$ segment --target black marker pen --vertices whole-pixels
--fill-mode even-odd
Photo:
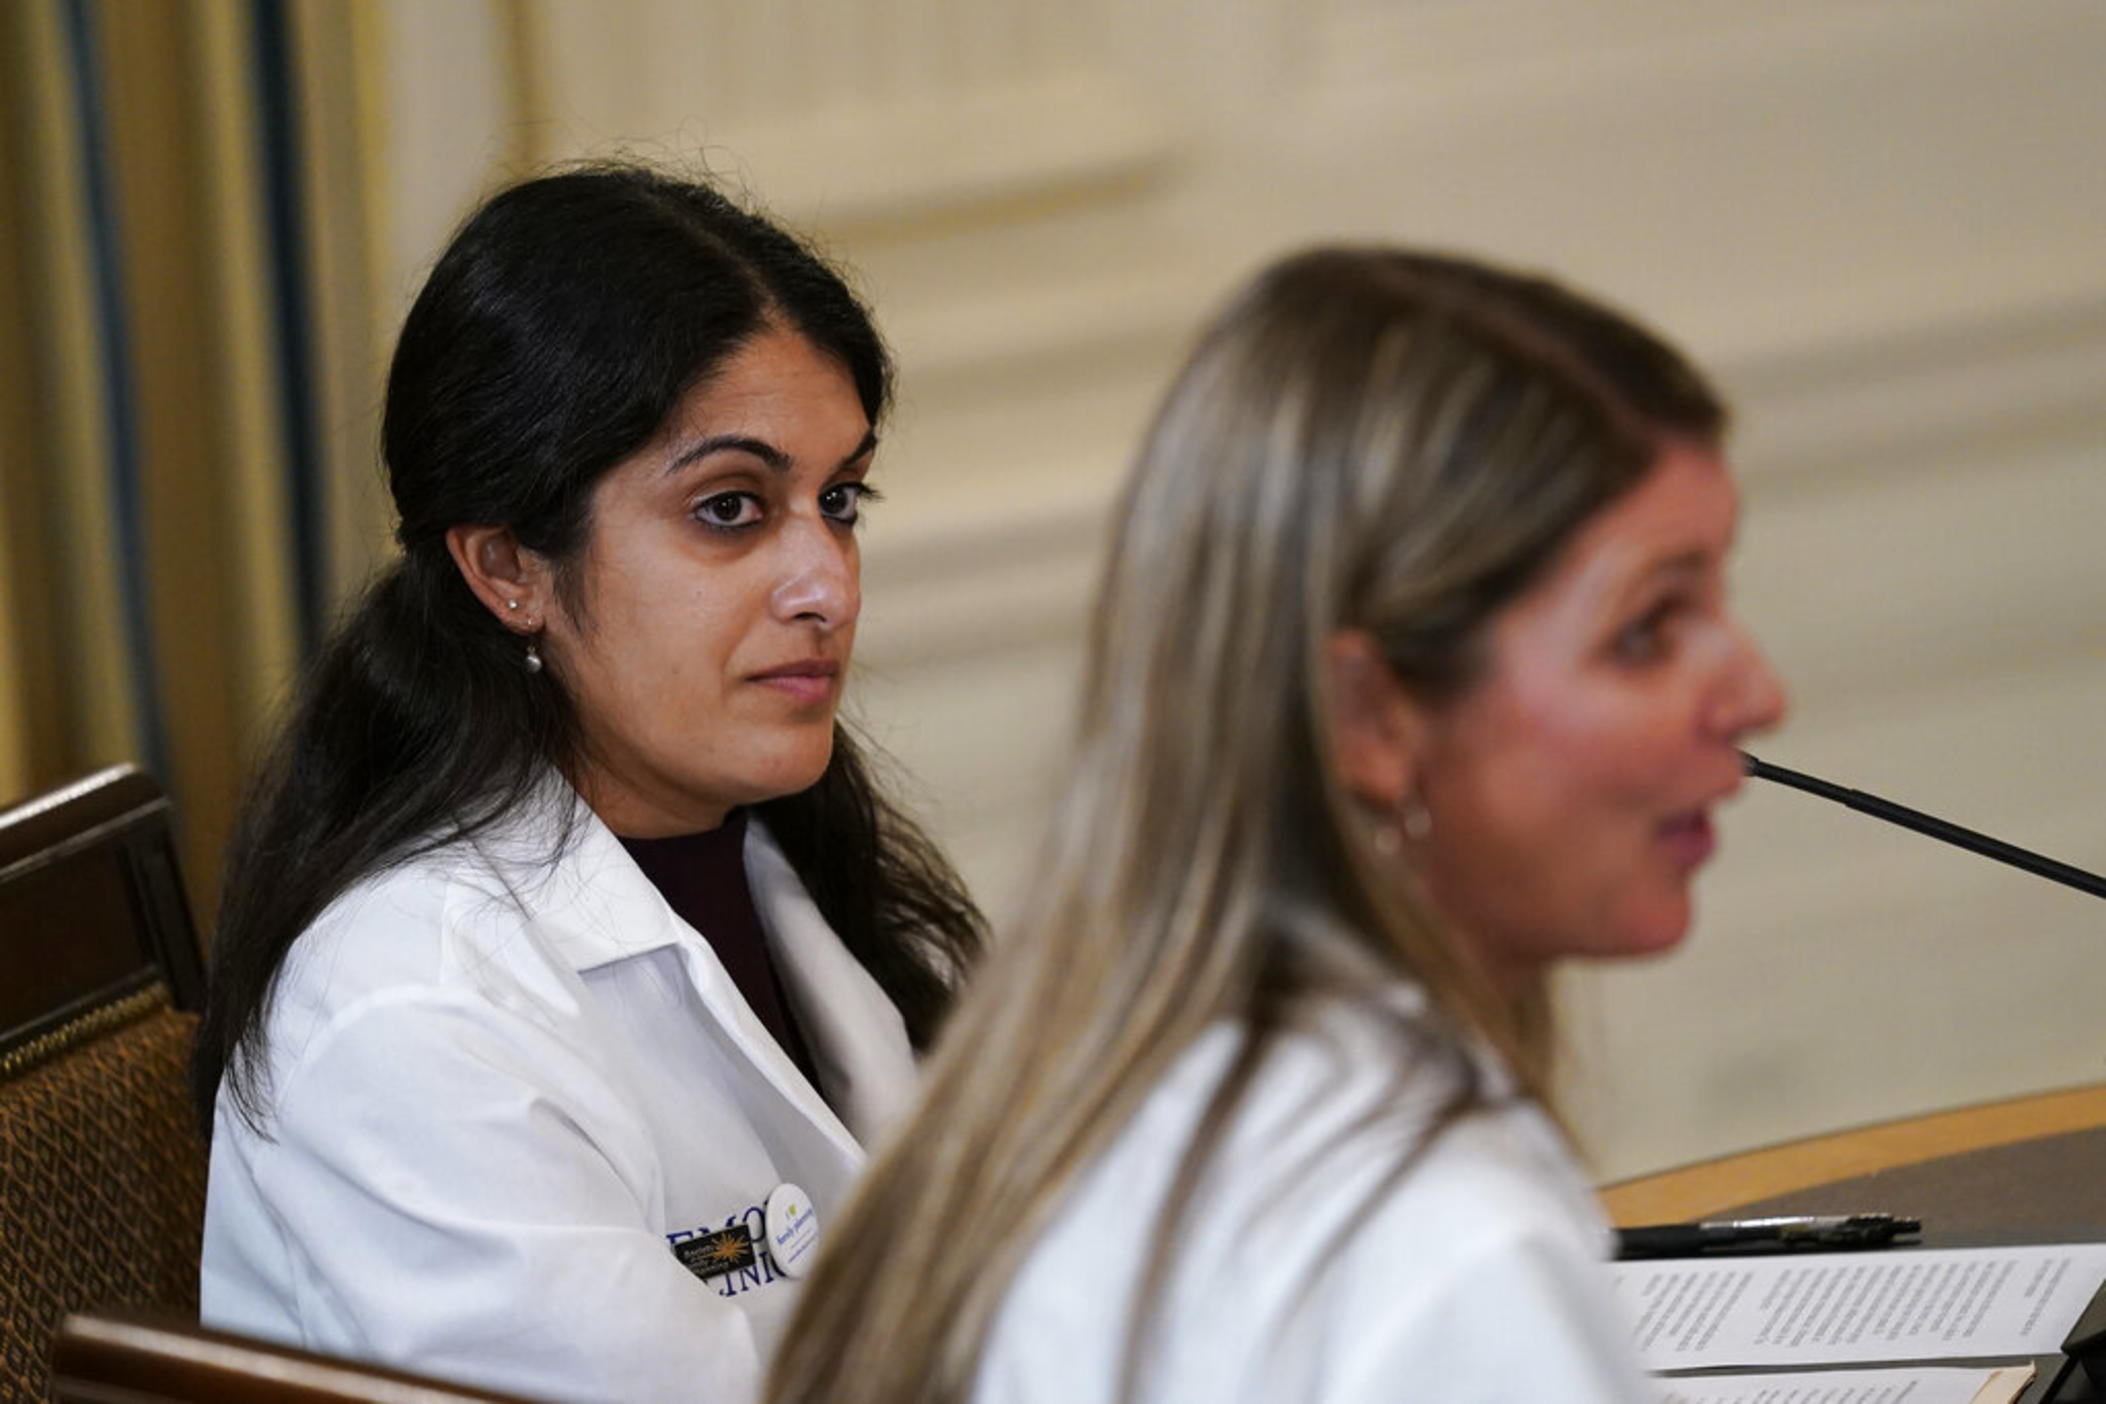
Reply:
[[[1785,1216],[1634,1227],[1617,1230],[1617,1259],[1689,1256],[1722,1249],[1777,1251],[1804,1248],[1838,1249],[1889,1246],[1900,1236],[1920,1233],[1920,1220],[1875,1213],[1842,1215]]]

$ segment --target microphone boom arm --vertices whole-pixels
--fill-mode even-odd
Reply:
[[[1885,799],[1766,762],[1744,752],[1742,758],[1748,775],[1806,792],[2071,887],[2097,897],[2106,898],[2106,879],[2094,874]]]

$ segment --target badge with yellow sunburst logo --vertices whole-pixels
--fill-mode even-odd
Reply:
[[[749,1231],[744,1225],[736,1225],[711,1233],[698,1235],[673,1245],[674,1256],[692,1273],[703,1280],[755,1266],[756,1260],[755,1244]]]

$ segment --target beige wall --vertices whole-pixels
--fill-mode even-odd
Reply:
[[[392,3],[383,6],[385,233],[376,260],[389,323],[447,228],[493,173],[581,153],[627,150],[727,171],[857,265],[901,356],[903,400],[881,467],[891,497],[870,526],[859,707],[986,903],[1010,901],[1059,766],[1082,615],[1110,488],[1186,335],[1239,274],[1286,245],[1326,236],[1430,241],[1545,265],[1653,317],[1715,367],[1739,403],[1748,515],[1740,580],[1745,610],[1795,688],[1797,717],[1766,753],[2106,869],[2106,570],[2096,538],[2106,518],[2106,183],[2093,178],[2106,131],[2106,11],[2083,0],[2022,3],[1681,0],[1174,0],[1139,8],[1098,0],[811,0]],[[1665,963],[1571,981],[1578,1118],[1604,1174],[1625,1173],[1822,1128],[2106,1075],[2093,999],[2106,907],[1778,791],[1735,809],[1692,947]]]

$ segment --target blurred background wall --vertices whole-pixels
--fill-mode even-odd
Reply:
[[[0,793],[16,795],[113,758],[145,759],[176,791],[193,889],[206,903],[241,770],[300,655],[387,548],[374,448],[381,372],[396,322],[452,225],[493,182],[575,156],[626,154],[719,173],[853,265],[900,357],[902,398],[880,465],[889,498],[869,526],[856,708],[987,905],[1012,903],[1061,764],[1084,613],[1110,496],[1151,403],[1197,323],[1239,277],[1290,244],[1337,238],[1431,242],[1545,267],[1644,314],[1712,366],[1735,400],[1746,499],[1739,600],[1796,693],[1794,721],[1762,751],[2100,870],[2106,860],[2106,225],[2106,10],[2087,0],[1154,0],[103,0],[10,0],[0,8]],[[1574,1109],[1598,1170],[1609,1177],[1836,1126],[2106,1076],[2096,993],[2106,970],[2106,906],[1778,790],[1735,806],[1692,943],[1663,963],[1582,973],[1567,984]]]

